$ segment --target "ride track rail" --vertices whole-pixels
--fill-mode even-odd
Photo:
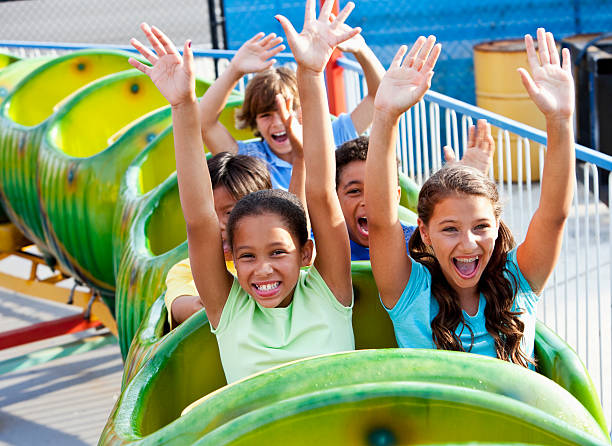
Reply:
[[[600,197],[600,190],[607,194],[607,186],[612,180],[612,157],[576,143],[576,157],[579,162],[572,214],[566,226],[563,250],[556,269],[540,301],[538,316],[562,337],[578,352],[595,382],[608,424],[612,425],[612,298],[612,244],[609,237],[612,232],[612,220],[609,213],[611,197]],[[433,91],[428,91],[423,100],[401,118],[397,151],[400,162],[400,170],[420,185],[442,165],[442,147],[449,144],[460,157],[467,144],[467,129],[476,119],[485,119],[496,127],[497,155],[490,175],[495,178],[506,203],[503,219],[510,225],[518,243],[524,238],[527,226],[539,197],[539,182],[545,150],[546,133],[524,124]],[[0,41],[0,48],[24,57],[94,48],[114,49],[135,52],[131,46],[11,41]],[[352,60],[341,58],[335,62],[344,69],[345,90],[348,109],[354,107],[367,91],[360,66]],[[213,76],[212,59],[230,60],[236,52],[231,50],[200,50],[194,48],[198,73]],[[275,57],[282,64],[295,64],[291,54],[281,53]],[[242,92],[250,76],[246,76],[238,85],[238,90]],[[605,206],[599,198],[606,200]]]

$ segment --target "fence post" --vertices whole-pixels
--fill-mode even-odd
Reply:
[[[343,75],[343,68],[339,66],[336,62],[343,54],[337,49],[335,49],[328,63],[325,71],[330,112],[336,116],[346,111],[346,102]],[[334,2],[333,12],[336,16],[339,12],[339,6],[338,1]],[[321,6],[325,1],[321,0]]]

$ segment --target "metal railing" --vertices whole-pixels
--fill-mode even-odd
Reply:
[[[609,197],[606,205],[601,202],[599,191],[612,181],[612,157],[576,144],[576,156],[579,162],[572,212],[566,226],[562,253],[554,273],[542,295],[538,309],[538,317],[561,336],[579,353],[596,385],[609,427],[612,419],[612,244],[610,238],[612,223]],[[503,217],[519,243],[523,240],[530,220],[538,204],[540,187],[539,183],[546,145],[546,133],[529,126],[429,90],[422,101],[402,116],[397,147],[401,171],[421,184],[435,171],[442,166],[442,147],[450,144],[459,159],[467,146],[467,129],[476,119],[485,119],[494,126],[498,153],[490,173],[495,179],[506,204]],[[82,45],[30,42],[0,42],[0,50],[24,57],[31,57],[89,48],[112,48],[135,52],[130,46]],[[349,59],[340,59],[337,63],[345,69],[345,92],[349,110],[355,107],[367,91],[360,66]],[[197,75],[207,78],[214,77],[213,59],[221,59],[219,66],[222,71],[235,52],[220,50],[199,51],[195,49]],[[295,64],[291,54],[281,53],[275,57],[282,64]],[[249,77],[239,83],[238,89],[242,91]],[[607,184],[599,182],[601,178],[609,180]]]
[[[565,339],[577,352],[585,364],[597,388],[610,427],[612,414],[612,244],[610,240],[612,229],[609,197],[605,206],[600,200],[600,187],[605,191],[612,180],[612,157],[576,144],[577,178],[571,215],[566,226],[563,247],[559,262],[540,300],[537,316]],[[518,244],[523,240],[531,218],[538,204],[540,189],[539,179],[542,171],[546,141],[546,133],[529,126],[429,90],[422,101],[402,116],[397,148],[401,171],[421,184],[442,165],[442,149],[446,144],[453,148],[458,160],[467,146],[467,128],[478,119],[486,119],[495,129],[497,153],[490,174],[496,181],[505,202],[504,220],[511,228]],[[346,58],[337,62],[346,70],[345,89],[348,104],[354,107],[367,90],[360,66]]]

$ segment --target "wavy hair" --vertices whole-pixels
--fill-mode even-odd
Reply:
[[[495,218],[499,223],[498,236],[490,259],[483,272],[478,284],[478,291],[486,298],[485,319],[486,329],[494,340],[497,357],[526,367],[534,361],[524,353],[520,345],[524,330],[524,323],[517,317],[522,313],[511,311],[518,286],[518,280],[505,266],[508,252],[516,245],[510,230],[500,218],[502,207],[495,183],[473,168],[456,164],[441,169],[427,180],[420,191],[418,203],[418,216],[426,226],[429,222],[437,203],[450,196],[459,196],[474,195],[488,198],[493,206]],[[433,251],[421,238],[420,231],[416,230],[409,241],[409,250],[412,258],[427,267],[431,275],[432,293],[439,306],[439,312],[431,323],[433,340],[438,349],[464,351],[460,338],[456,334],[456,329],[461,324],[471,332],[473,343],[473,333],[470,327],[465,323],[458,295],[445,278],[439,263]]]

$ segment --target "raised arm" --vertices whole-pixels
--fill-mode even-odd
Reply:
[[[273,57],[284,49],[284,45],[279,45],[283,39],[272,33],[267,35],[259,33],[244,43],[237,52],[227,68],[209,88],[200,100],[201,127],[203,140],[213,155],[223,151],[237,153],[238,147],[235,139],[218,119],[225,106],[232,91],[243,76],[250,73],[262,71],[272,66],[276,61]]]
[[[374,109],[374,99],[381,80],[385,72],[384,68],[361,34],[358,34],[350,39],[338,45],[338,47],[341,51],[353,54],[363,71],[367,87],[367,94],[350,114],[354,126],[358,134],[361,134],[371,126],[373,117]]]
[[[479,119],[477,123],[477,128],[473,125],[470,126],[468,133],[468,140],[467,147],[461,160],[459,163],[475,168],[482,172],[484,175],[488,175],[492,164],[495,148],[495,144],[491,132],[491,126],[483,119]],[[455,152],[449,145],[443,148],[446,163],[451,163],[455,162]]]
[[[304,156],[307,173],[306,182],[306,194],[311,221],[318,252],[314,264],[329,287],[340,303],[347,306],[352,304],[352,292],[349,240],[345,222],[335,189],[335,149],[324,81],[324,69],[336,45],[358,33],[359,29],[346,28],[342,26],[355,5],[349,1],[338,16],[330,22],[330,15],[334,0],[326,0],[317,19],[314,0],[307,0],[303,31],[298,34],[290,22],[284,16],[277,16],[285,32],[289,45],[298,64],[297,76],[303,119],[304,147]]]
[[[365,196],[370,245],[370,255],[373,273],[383,304],[390,309],[395,306],[410,277],[411,263],[406,251],[403,231],[398,217],[397,204],[397,169],[395,147],[399,119],[401,115],[419,101],[430,86],[433,75],[433,68],[440,52],[440,44],[435,45],[435,37],[431,36],[429,38],[419,37],[402,63],[407,47],[401,46],[381,82],[376,95],[374,117],[370,138],[366,163]]]
[[[132,58],[130,62],[133,66],[149,76],[161,93],[171,104],[178,185],[181,204],[186,224],[190,260],[195,283],[211,324],[216,327],[230,290],[233,278],[225,266],[220,226],[214,208],[212,188],[203,148],[197,99],[195,93],[195,77],[191,41],[186,41],[184,48],[184,58],[182,58],[173,44],[159,29],[144,24],[140,25],[157,54],[154,54],[135,39],[130,42],[153,66],[147,66]]]
[[[530,97],[545,116],[547,136],[547,149],[544,162],[539,205],[530,223],[525,240],[517,249],[517,259],[520,269],[532,288],[537,294],[541,293],[558,260],[562,244],[564,226],[570,211],[573,196],[575,176],[575,155],[572,117],[574,110],[574,84],[572,79],[569,49],[563,49],[561,65],[553,36],[540,27],[537,31],[539,59],[530,35],[525,36],[525,41],[529,63],[533,77],[524,69],[519,69],[522,81]]]

